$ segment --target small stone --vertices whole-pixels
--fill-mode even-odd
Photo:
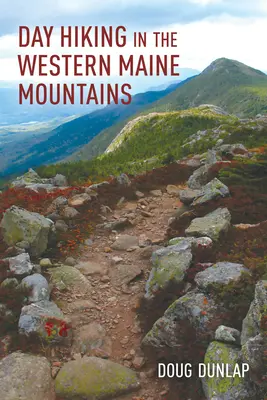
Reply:
[[[72,257],[67,257],[65,261],[65,265],[70,266],[75,266],[77,264],[76,260]]]
[[[133,360],[133,367],[136,369],[140,369],[144,366],[145,362],[145,361],[144,357],[140,357],[136,356]]]
[[[116,256],[112,258],[112,262],[115,264],[118,264],[123,261],[123,258]]]
[[[169,195],[178,196],[179,192],[179,188],[177,186],[173,185],[168,185],[166,188],[166,190]]]
[[[160,190],[151,190],[149,193],[154,197],[162,197],[162,191]]]
[[[140,199],[144,197],[144,193],[140,192],[141,191],[136,191],[135,193],[137,198]]]
[[[110,282],[110,280],[109,276],[105,275],[101,278],[101,282],[105,283]]]
[[[104,250],[105,253],[111,253],[112,251],[113,250],[109,247],[105,247]]]
[[[39,265],[43,268],[48,268],[52,266],[51,260],[47,258],[43,258],[45,259],[41,259]]]

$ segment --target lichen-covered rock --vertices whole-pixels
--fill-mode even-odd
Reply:
[[[217,162],[222,160],[221,156],[217,154],[216,150],[210,150],[210,148],[207,152],[206,160],[206,164],[207,164],[211,165],[216,163]]]
[[[29,169],[29,171],[22,176],[18,177],[11,183],[11,187],[15,187],[20,188],[25,187],[29,185],[36,184],[43,184],[48,182],[48,180],[42,179],[33,169]]]
[[[50,301],[43,300],[23,307],[20,316],[18,326],[20,334],[29,337],[37,337],[48,343],[57,343],[64,342],[66,338],[70,338],[71,332],[69,321],[65,318],[63,313],[57,306],[56,304]]]
[[[230,227],[231,215],[227,208],[219,208],[212,212],[201,218],[196,218],[192,221],[190,225],[185,231],[187,236],[203,237],[205,236],[209,237],[214,241],[218,241],[222,233],[226,233]]]
[[[242,346],[242,362],[249,364],[249,372],[251,380],[261,387],[267,389],[267,364],[266,360],[267,344],[267,339],[262,335],[258,335],[250,339]]]
[[[179,243],[158,250],[152,254],[152,262],[153,266],[148,280],[146,284],[146,288],[145,299],[152,299],[157,293],[167,289],[168,286],[172,284],[177,285],[181,284],[185,276],[186,272],[190,266],[193,258],[191,250],[191,246],[192,238],[180,238]],[[175,241],[179,241],[177,237]]]
[[[28,242],[30,246],[29,250],[30,254],[37,256],[42,254],[47,249],[49,238],[53,232],[54,226],[52,221],[37,213],[30,212],[17,206],[13,206],[5,212],[0,226],[1,226],[5,242],[10,246],[14,245],[19,242],[24,241]]]
[[[207,297],[202,293],[193,291],[181,297],[177,300],[169,307],[161,318],[156,321],[152,328],[144,338],[142,344],[145,349],[157,353],[161,356],[184,360],[188,362],[199,360],[201,356],[201,352],[195,349],[201,350],[206,349],[208,344],[214,337],[215,332],[218,326],[225,322],[227,318],[225,311],[223,312],[213,299]]]
[[[265,333],[264,330],[264,326],[263,321],[267,319],[267,281],[261,281],[256,284],[255,290],[255,296],[253,302],[252,302],[246,317],[243,321],[241,336],[241,344],[244,345],[249,339],[254,337],[261,333],[266,334],[267,332],[267,327]]]
[[[15,278],[8,278],[6,279],[2,282],[0,286],[2,287],[0,288],[9,289],[16,289],[18,287],[19,283],[17,279]]]
[[[218,341],[230,344],[240,345],[240,332],[236,329],[222,325],[220,326],[219,326],[215,333],[215,340]]]
[[[187,183],[187,184],[189,188],[194,190],[199,189],[201,189],[203,185],[206,185],[210,180],[210,170],[211,166],[206,164],[194,171],[194,172],[190,177]]]
[[[140,386],[136,373],[131,370],[113,362],[94,357],[83,357],[82,360],[77,360],[68,362],[62,367],[57,376],[55,382],[55,389],[57,395],[67,400],[81,400],[85,399],[90,400],[100,400],[102,399],[116,397],[122,394],[131,392],[139,388]]]
[[[256,400],[260,398],[258,392],[248,380],[245,372],[246,368],[244,366],[244,377],[242,377],[242,365],[238,365],[240,350],[234,346],[215,341],[210,344],[207,350],[204,361],[207,371],[210,369],[212,375],[212,370],[213,366],[220,365],[224,368],[224,372],[228,366],[229,376],[228,378],[225,371],[223,374],[215,373],[213,377],[206,376],[202,379],[203,389],[207,400],[242,400]]]
[[[211,201],[216,200],[219,198],[223,198],[229,196],[230,194],[228,187],[221,182],[221,181],[216,178],[215,178],[210,182],[204,186],[200,193],[195,197],[193,202],[192,205],[194,206],[206,204],[210,202]]]
[[[25,354],[20,352],[16,352],[9,355],[0,361],[0,383],[1,391],[0,398],[4,400],[54,400],[55,396],[50,369],[50,364],[46,358],[29,354]]]
[[[182,203],[187,204],[185,205],[190,205],[195,199],[196,198],[201,194],[201,190],[185,189],[179,191],[179,197]]]
[[[31,273],[33,269],[33,265],[30,260],[30,257],[28,253],[23,253],[19,255],[14,257],[12,257],[7,259],[9,264],[9,268],[13,276],[25,276],[31,274]]]
[[[32,303],[34,302],[38,302],[44,300],[49,300],[50,292],[49,286],[47,280],[40,274],[36,273],[27,277],[22,280],[21,285],[27,289],[29,289],[28,302]]]
[[[50,275],[51,282],[57,289],[61,291],[68,290],[73,291],[77,293],[83,294],[91,292],[91,286],[89,282],[83,274],[76,268],[69,266],[64,265],[59,267],[49,269],[48,271]]]
[[[199,273],[195,277],[195,281],[199,289],[205,291],[211,291],[215,292],[218,290],[223,289],[230,284],[232,286],[239,283],[245,274],[246,276],[250,275],[250,271],[241,264],[232,263],[228,262],[219,262]]]
[[[243,144],[223,144],[216,149],[218,153],[225,156],[229,155],[233,156],[239,154],[245,154],[249,152]]]

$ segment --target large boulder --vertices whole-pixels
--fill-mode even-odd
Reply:
[[[42,179],[33,169],[29,169],[28,172],[21,176],[16,178],[11,184],[11,187],[22,188],[30,185],[37,184],[41,184],[48,183],[48,180]]]
[[[60,174],[55,174],[57,175],[53,178],[52,179],[53,184],[58,187],[66,187],[68,186],[68,182],[66,177],[64,175]]]
[[[201,351],[207,348],[208,344],[214,337],[215,332],[218,326],[222,325],[227,318],[225,310],[221,310],[212,298],[208,298],[202,293],[194,291],[181,297],[177,300],[169,307],[161,318],[156,321],[152,328],[144,338],[142,344],[145,350],[149,351],[158,355],[158,357],[165,357],[171,359],[186,360],[186,362],[193,362],[201,359]]]
[[[240,352],[239,349],[231,345],[215,341],[210,344],[207,350],[204,361],[206,373],[202,380],[204,392],[207,400],[230,400],[234,399],[251,400],[255,400],[260,399],[259,394],[255,388],[250,383],[248,379],[246,369],[248,368],[243,364],[238,365]],[[216,372],[216,367],[219,366],[224,369],[223,373]],[[226,367],[228,370],[228,378]],[[213,373],[213,368],[215,372]]]
[[[263,323],[267,318],[267,281],[261,281],[256,284],[255,290],[255,296],[253,301],[250,306],[249,310],[243,322],[241,336],[241,344],[244,345],[249,339],[254,337],[261,333],[264,333],[263,328],[264,324]],[[267,334],[267,327],[266,332]]]
[[[257,335],[246,342],[242,347],[242,362],[249,364],[249,372],[251,380],[260,387],[267,389],[267,364],[266,360],[267,344],[267,340],[266,336],[262,335]]]
[[[78,207],[78,208],[83,206],[90,202],[91,198],[87,193],[81,193],[83,194],[79,194],[75,195],[68,200],[68,203],[70,207]]]
[[[0,383],[1,391],[0,398],[4,400],[54,400],[55,396],[50,369],[50,364],[46,358],[29,354],[25,354],[20,352],[16,352],[9,355],[0,361]]]
[[[230,194],[228,187],[221,182],[221,181],[216,178],[215,177],[212,181],[205,185],[199,194],[194,199],[192,205],[195,206],[199,205],[203,205],[215,200],[229,196]]]
[[[64,291],[67,290],[82,294],[91,293],[91,286],[87,278],[76,268],[69,266],[62,265],[62,266],[55,268],[51,268],[47,271],[50,275],[51,282],[56,289],[60,291]]]
[[[50,301],[44,300],[29,305],[22,308],[18,326],[20,334],[29,338],[34,337],[40,338],[42,342],[51,343],[56,343],[65,342],[66,338],[70,338],[71,333],[70,324],[56,304]]]
[[[29,251],[31,255],[38,256],[46,251],[50,238],[54,230],[54,224],[52,221],[37,213],[31,212],[13,205],[12,207],[5,212],[2,220],[0,226],[2,230],[5,243],[10,246],[16,245],[16,243],[24,241],[29,244]]]
[[[90,400],[98,400],[115,397],[139,389],[140,385],[136,373],[131,370],[113,362],[94,357],[84,357],[80,360],[70,361],[63,366],[56,377],[55,386],[56,394],[61,398],[68,400],[81,400],[85,399]]]
[[[186,235],[189,236],[201,237],[205,236],[209,237],[214,241],[218,241],[222,233],[227,233],[230,227],[231,215],[227,208],[219,208],[212,212],[201,218],[196,218],[192,221],[190,225],[185,231]]]
[[[244,276],[250,276],[250,271],[241,264],[232,263],[228,262],[219,262],[199,273],[195,277],[195,281],[199,289],[204,291],[215,292],[219,290],[226,290],[229,284],[232,288],[239,283]]]
[[[207,164],[206,164],[194,171],[194,172],[190,177],[187,183],[188,187],[193,190],[200,189],[205,185],[211,180],[210,172],[211,168],[211,166]]]
[[[13,276],[16,276],[20,277],[24,276],[29,275],[31,274],[34,266],[31,262],[30,257],[28,253],[24,253],[17,255],[17,256],[6,259],[7,260],[9,264],[9,268]]]
[[[190,266],[192,261],[191,243],[193,239],[189,238],[180,238],[179,243],[155,251],[152,255],[152,264],[153,266],[146,284],[146,288],[145,299],[152,299],[157,293],[167,289],[171,285],[181,285],[185,276],[186,272]]]
[[[40,274],[35,273],[35,274],[28,276],[22,280],[21,285],[27,289],[29,290],[28,300],[30,303],[37,302],[44,300],[49,300],[50,292],[49,286],[47,281],[45,277],[44,277]]]

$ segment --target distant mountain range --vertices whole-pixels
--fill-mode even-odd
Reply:
[[[241,117],[255,116],[260,113],[267,113],[267,77],[264,73],[236,61],[223,58],[215,61],[200,74],[173,85],[162,91],[150,91],[134,96],[130,106],[112,105],[75,119],[45,133],[32,143],[28,142],[27,149],[21,149],[17,157],[13,157],[10,163],[4,146],[0,143],[0,154],[5,166],[0,167],[2,176],[23,171],[30,167],[35,167],[42,164],[50,164],[65,160],[70,161],[87,160],[104,152],[117,135],[129,120],[141,114],[152,112],[160,112],[175,111],[192,108],[202,104],[212,104],[222,107],[227,111]]]

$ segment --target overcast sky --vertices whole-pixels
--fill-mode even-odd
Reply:
[[[159,30],[178,31],[178,45],[177,52],[180,56],[180,66],[202,70],[216,58],[225,57],[235,59],[267,72],[267,54],[266,49],[267,27],[267,0],[261,0],[128,0],[0,0],[0,81],[16,81],[20,79],[16,55],[21,52],[18,48],[18,25],[37,26],[52,25],[56,28],[62,25],[86,25],[125,25],[129,32],[136,30],[153,32]],[[59,52],[59,46],[55,39],[55,44],[51,51],[52,53]],[[129,54],[134,52],[130,42],[127,50]],[[153,49],[147,48],[148,53]],[[34,52],[41,52],[36,48]]]

